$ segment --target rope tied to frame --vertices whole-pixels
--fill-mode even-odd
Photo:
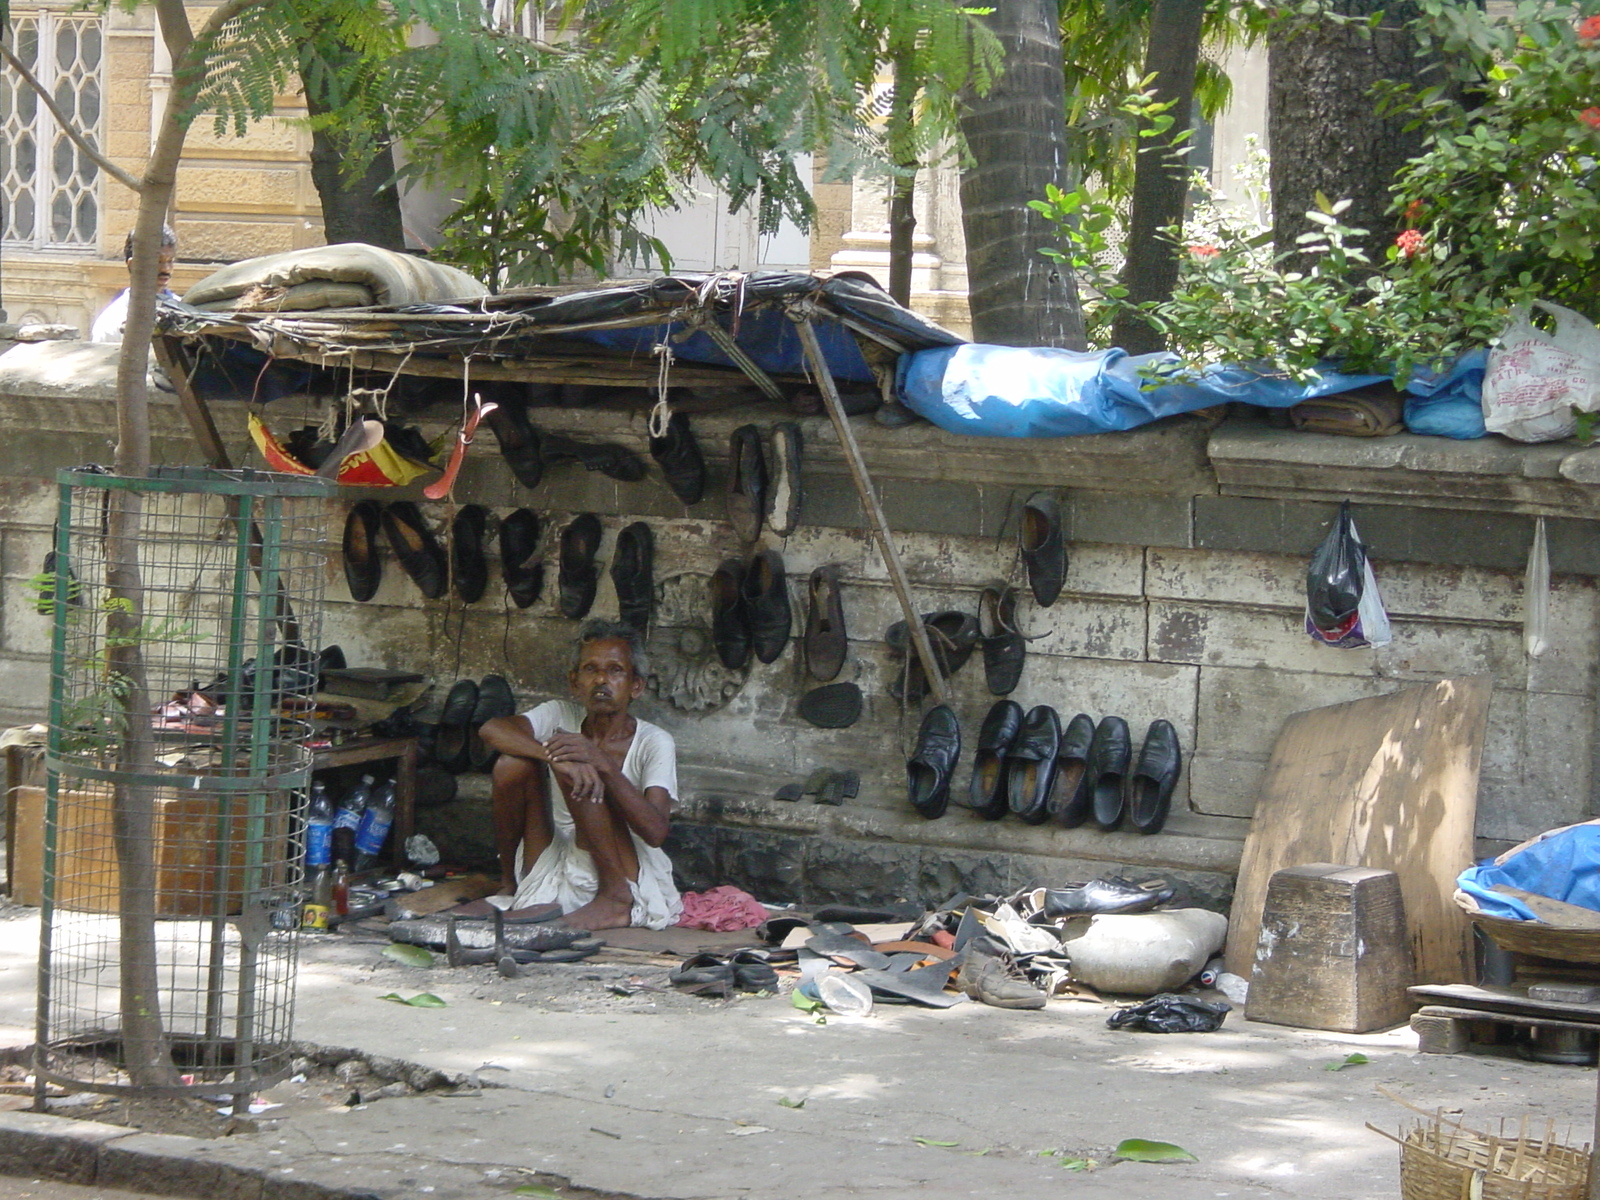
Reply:
[[[647,426],[649,437],[659,440],[666,437],[672,412],[668,398],[670,383],[670,372],[674,357],[670,344],[664,340],[653,346],[653,353],[656,357],[658,366],[657,381],[657,399],[649,415]]]

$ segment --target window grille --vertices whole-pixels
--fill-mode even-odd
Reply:
[[[0,77],[0,239],[12,247],[89,249],[96,244],[99,219],[99,169],[63,131],[30,87],[12,71]],[[101,18],[43,10],[18,14],[13,9],[11,47],[93,146],[100,147],[102,110],[101,68],[104,45]]]

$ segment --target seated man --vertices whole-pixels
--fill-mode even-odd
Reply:
[[[645,664],[641,635],[625,624],[591,620],[582,630],[569,680],[574,700],[549,700],[521,716],[494,719],[481,726],[480,737],[501,755],[493,769],[492,797],[495,835],[502,873],[502,892],[513,910],[558,903],[564,923],[591,931],[634,925],[660,929],[675,923],[682,911],[669,860],[662,850],[676,789],[675,744],[667,731],[630,715],[629,704],[643,692]]]

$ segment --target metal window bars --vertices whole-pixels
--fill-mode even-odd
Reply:
[[[310,734],[326,554],[327,481],[243,470],[159,468],[146,478],[117,477],[86,469],[58,472],[59,502],[54,552],[33,584],[33,607],[53,617],[44,876],[38,987],[36,1080],[89,1091],[232,1094],[239,1112],[252,1092],[288,1076],[303,844],[301,817],[310,781]],[[162,1085],[137,1080],[123,1057],[128,974],[122,953],[125,915],[152,910],[157,1004],[171,1058]],[[140,838],[154,890],[125,905],[115,841],[130,804],[146,806],[148,837]],[[138,543],[141,589],[120,589],[107,515],[130,499],[143,509]],[[124,710],[130,690],[144,692],[150,730],[131,730]]]

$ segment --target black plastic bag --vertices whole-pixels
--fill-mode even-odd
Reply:
[[[1212,1032],[1221,1027],[1231,1006],[1225,1002],[1212,1002],[1188,995],[1163,993],[1139,1004],[1118,1009],[1106,1020],[1110,1029],[1127,1029],[1157,1033]]]
[[[1335,638],[1342,635],[1356,620],[1365,584],[1366,548],[1355,534],[1348,500],[1341,503],[1338,519],[1314,553],[1307,572],[1308,619],[1324,634]]]

